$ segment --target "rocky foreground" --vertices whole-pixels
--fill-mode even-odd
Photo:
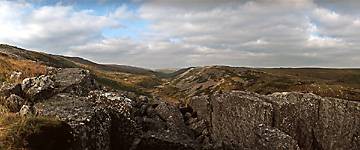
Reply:
[[[241,91],[223,92],[217,92],[211,95],[194,96],[186,106],[176,106],[165,103],[163,100],[121,91],[110,90],[98,85],[92,75],[86,70],[74,68],[52,70],[50,74],[26,79],[20,84],[3,84],[0,90],[1,96],[0,104],[12,112],[24,117],[36,116],[56,118],[62,122],[61,126],[42,128],[40,132],[26,137],[27,142],[26,149],[65,149],[84,150],[129,149],[133,150],[140,149],[249,149],[297,150],[299,149],[308,150],[322,149],[329,150],[333,149],[354,150],[360,149],[360,102],[331,98],[325,98],[312,94],[307,94],[293,92],[264,95]]]

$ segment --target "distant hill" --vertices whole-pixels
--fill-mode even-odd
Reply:
[[[157,71],[130,66],[99,64],[82,58],[62,56],[36,52],[7,45],[0,45],[0,149],[176,149],[262,149],[359,149],[360,117],[360,69],[287,68],[252,68],[221,66],[192,67],[169,71],[163,70]]]
[[[64,56],[54,55],[38,52],[27,50],[10,45],[0,44],[0,57],[3,62],[1,65],[7,65],[2,67],[3,72],[0,72],[0,79],[4,81],[9,80],[12,73],[17,72],[22,72],[23,74],[20,79],[45,73],[47,67],[66,68],[82,68],[90,70],[97,78],[100,83],[106,86],[109,86],[113,88],[126,90],[141,93],[146,93],[146,88],[152,87],[161,84],[158,78],[165,74],[146,69],[135,67],[120,65],[112,65],[98,64],[82,58],[76,57],[70,57]],[[22,61],[24,65],[26,64],[27,68],[16,66]],[[39,67],[37,66],[42,66],[43,70],[41,71],[37,71]],[[8,63],[10,62],[17,62],[15,63]]]
[[[181,99],[185,100],[190,97],[198,95],[206,95],[220,91],[242,90],[255,92],[261,94],[270,94],[276,92],[289,92],[294,91],[308,93],[313,93],[327,97],[333,97],[357,101],[360,100],[360,69],[333,69],[311,68],[288,69],[272,68],[247,68],[223,66],[209,66],[207,67],[200,67],[183,69],[173,74],[173,78],[164,86],[158,89],[158,93],[173,100]]]
[[[65,58],[79,64],[89,66],[87,67],[92,67],[97,70],[108,71],[117,72],[121,72],[133,74],[142,75],[152,75],[157,76],[155,75],[160,75],[161,73],[153,71],[149,69],[147,69],[136,67],[123,65],[107,64],[98,64],[82,58],[78,57],[70,57],[62,56]]]
[[[104,64],[98,64],[82,58],[54,55],[27,50],[13,46],[0,44],[0,63],[2,68],[0,72],[0,81],[10,80],[12,73],[17,72],[22,72],[22,79],[27,77],[45,73],[47,67],[74,68],[78,67],[90,70],[101,84],[114,88],[161,97],[170,101],[177,103],[195,95],[199,95],[212,93],[220,91],[243,90],[250,91],[262,94],[270,94],[276,92],[289,91],[308,92],[327,97],[334,97],[357,101],[360,100],[360,69],[337,69],[315,68],[252,68],[221,66],[192,67],[179,69],[165,69],[153,70],[136,67],[122,65]]]

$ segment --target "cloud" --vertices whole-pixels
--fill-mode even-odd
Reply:
[[[22,2],[24,3],[5,1],[1,1],[0,4],[1,15],[0,20],[1,24],[0,29],[1,34],[0,39],[1,41],[29,48],[34,48],[46,50],[56,50],[58,51],[65,50],[71,46],[84,44],[90,41],[94,41],[102,38],[102,29],[109,27],[118,27],[119,23],[107,16],[95,16],[92,10],[76,10],[71,6],[56,5],[52,6],[44,6],[36,8],[29,3]]]
[[[259,67],[313,66],[334,67],[359,67],[360,61],[359,41],[360,37],[360,17],[354,7],[339,1],[305,0],[195,0],[191,1],[175,0],[170,1],[162,0],[135,1],[136,7],[124,4],[106,13],[101,14],[95,9],[78,9],[74,6],[70,5],[65,6],[60,4],[56,5],[36,7],[31,3],[0,1],[0,41],[12,43],[25,47],[47,50],[54,50],[58,53],[89,58],[98,62],[123,64],[154,68],[191,66],[216,64]],[[351,1],[352,5],[360,5],[358,1]],[[107,33],[113,36],[104,36],[106,30]]]

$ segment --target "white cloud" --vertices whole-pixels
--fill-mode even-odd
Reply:
[[[95,10],[78,10],[71,6],[58,5],[35,8],[31,3],[0,1],[0,41],[27,47],[48,50],[55,49],[59,53],[89,58],[99,62],[125,64],[154,68],[191,66],[217,64],[244,66],[274,66],[298,66],[359,67],[360,61],[358,57],[360,53],[360,17],[353,11],[343,11],[346,6],[337,1],[335,6],[339,6],[343,8],[330,9],[327,2],[308,0],[229,0],[224,1],[214,0],[195,0],[191,1],[175,0],[170,1],[162,0],[135,1],[139,6],[138,10],[122,5],[109,14],[95,15]],[[123,20],[147,21],[149,25],[134,40],[121,35],[103,37],[104,28],[120,28]],[[354,4],[360,3],[354,0]],[[130,30],[126,32],[134,32]]]
[[[102,38],[102,30],[107,27],[115,27],[119,26],[118,22],[107,16],[95,16],[91,10],[85,10],[77,11],[71,6],[64,6],[60,5],[50,6],[45,6],[38,8],[33,7],[31,4],[25,2],[21,3],[6,1],[1,1],[0,4],[1,15],[0,20],[0,41],[25,47],[30,48],[34,48],[46,50],[53,50],[62,51],[74,45],[81,45],[93,40]]]

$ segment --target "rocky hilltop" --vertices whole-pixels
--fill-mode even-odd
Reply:
[[[151,149],[177,149],[182,150],[215,149],[239,149],[276,150],[280,149],[309,150],[330,150],[334,149],[353,150],[360,149],[360,102],[356,96],[357,84],[351,85],[348,80],[344,80],[336,87],[342,87],[342,95],[334,96],[323,93],[301,91],[300,86],[317,85],[328,85],[337,93],[334,89],[336,81],[331,78],[321,80],[315,77],[299,78],[287,74],[286,82],[279,82],[282,77],[278,71],[265,71],[261,69],[238,68],[217,66],[185,69],[169,74],[158,73],[137,68],[135,72],[129,67],[106,66],[95,64],[82,60],[28,51],[14,47],[1,45],[0,50],[1,65],[5,67],[0,72],[2,79],[0,93],[0,149],[36,149],[43,150],[52,149],[93,150],[128,149],[132,150]],[[351,74],[357,75],[354,69]],[[265,82],[269,78],[272,82]],[[26,66],[22,64],[32,64]]]

